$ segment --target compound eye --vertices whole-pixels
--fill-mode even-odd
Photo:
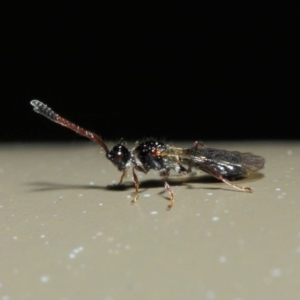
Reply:
[[[125,158],[126,160],[126,156],[124,152],[125,151],[118,151],[114,153],[114,161],[116,162],[120,162],[124,161]]]

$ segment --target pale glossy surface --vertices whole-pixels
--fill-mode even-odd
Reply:
[[[154,172],[141,176],[140,196],[136,205],[129,205],[134,189],[130,173],[122,188],[106,188],[113,182],[118,182],[120,174],[105,158],[96,144],[89,142],[82,144],[62,144],[42,145],[30,144],[1,145],[0,150],[0,219],[1,241],[0,266],[0,300],[27,299],[92,299],[114,300],[121,299],[225,299],[233,300],[273,299],[300,299],[300,143],[277,142],[271,143],[206,143],[211,147],[255,153],[266,157],[266,166],[258,175],[236,182],[254,188],[254,194],[239,192],[222,183],[202,177],[179,184],[175,180],[169,181],[175,192],[175,204],[170,213],[166,211],[168,195],[164,190],[163,184]],[[179,146],[191,144],[175,143]]]

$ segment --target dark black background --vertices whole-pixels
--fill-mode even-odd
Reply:
[[[274,2],[270,7],[214,5],[210,6],[199,4],[192,7],[187,4],[170,3],[158,6],[149,2],[129,3],[84,3],[60,6],[44,0],[40,5],[20,5],[2,10],[1,27],[1,75],[0,90],[1,108],[0,137],[2,141],[64,141],[83,140],[79,136],[33,112],[29,102],[33,99],[38,99],[50,106],[54,111],[83,127],[99,133],[105,140],[117,140],[123,137],[128,140],[135,140],[150,136],[170,140],[244,140],[299,139],[299,69],[297,62],[299,55],[299,29],[298,12],[293,8],[282,7]]]

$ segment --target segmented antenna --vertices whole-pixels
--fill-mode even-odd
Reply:
[[[66,127],[87,138],[96,142],[103,148],[107,155],[109,151],[107,146],[104,142],[101,137],[94,133],[90,131],[86,130],[71,122],[66,119],[63,118],[57,114],[50,108],[45,104],[41,102],[38,100],[33,100],[29,103],[34,107],[34,111],[46,117],[52,121]]]
[[[37,100],[33,100],[29,103],[33,106],[34,106],[34,111],[40,114],[41,114],[46,117],[55,122],[58,116],[53,110],[43,103]]]

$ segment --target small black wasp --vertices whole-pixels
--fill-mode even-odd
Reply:
[[[37,100],[33,100],[29,103],[34,107],[34,111],[48,118],[52,121],[68,128],[85,137],[98,143],[104,150],[106,154],[106,158],[113,163],[118,170],[122,172],[119,184],[121,184],[129,168],[132,167],[135,186],[135,195],[131,202],[132,205],[137,201],[138,195],[138,191],[140,183],[135,172],[136,171],[146,174],[152,169],[159,171],[160,176],[164,182],[165,189],[170,193],[170,203],[167,208],[167,211],[171,209],[174,203],[174,194],[170,186],[166,180],[169,176],[171,169],[180,174],[185,175],[191,172],[193,168],[202,170],[238,190],[252,193],[252,188],[235,185],[227,178],[236,178],[245,176],[250,172],[254,172],[262,168],[265,161],[263,157],[254,155],[250,153],[243,153],[236,151],[229,151],[210,148],[199,142],[195,142],[191,148],[179,148],[162,143],[155,140],[148,140],[140,143],[130,151],[122,141],[109,150],[102,138],[98,135],[90,131],[84,129],[62,117],[56,113],[45,104]]]

